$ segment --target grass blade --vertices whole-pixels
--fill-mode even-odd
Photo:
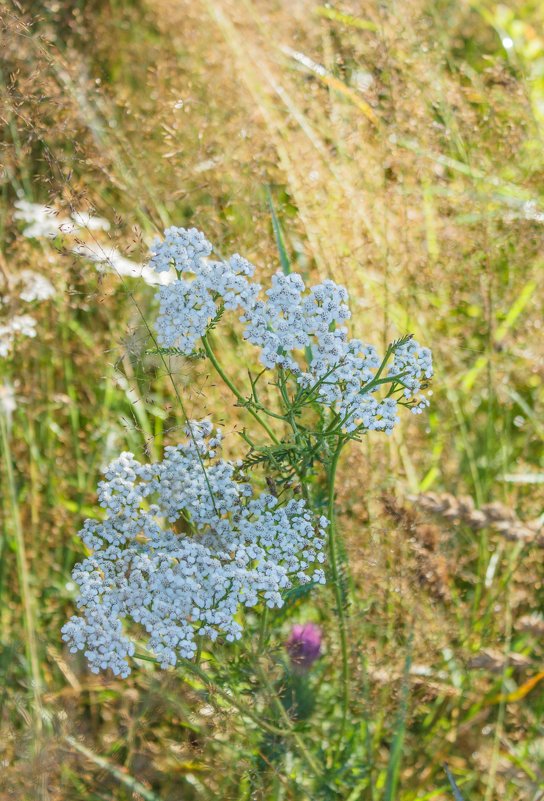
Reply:
[[[291,267],[289,258],[285,246],[283,234],[275,209],[271,193],[269,187],[267,187],[267,199],[271,215],[273,229],[282,269],[285,275],[289,275],[291,272]]]
[[[145,801],[162,801],[162,799],[153,792],[147,788],[131,775],[125,772],[105,758],[96,754],[71,736],[66,736],[65,740],[71,747],[97,766],[106,771],[118,781],[134,793],[138,793]]]
[[[449,769],[448,765],[444,763],[444,769],[451,786],[454,795],[455,801],[465,801],[455,780]]]
[[[347,14],[341,12],[327,6],[318,6],[315,11],[316,15],[334,22],[337,22],[344,25],[361,30],[372,31],[378,31],[378,26],[374,22]]]
[[[384,801],[393,801],[396,797],[396,790],[399,776],[402,757],[408,707],[408,701],[410,686],[410,672],[412,661],[412,652],[413,636],[411,633],[408,645],[408,651],[406,656],[402,680],[402,689],[400,706],[399,708],[387,771],[386,782],[384,794]]]

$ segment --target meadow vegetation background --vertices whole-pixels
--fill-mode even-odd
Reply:
[[[408,332],[433,349],[435,375],[430,413],[404,417],[391,438],[371,434],[348,451],[340,466],[339,521],[351,567],[352,602],[348,608],[351,670],[350,737],[319,798],[420,801],[455,797],[443,768],[447,763],[465,800],[535,801],[544,798],[543,493],[544,39],[544,6],[537,0],[395,0],[327,3],[273,0],[1,1],[1,275],[4,315],[30,312],[15,290],[21,271],[32,269],[52,281],[56,295],[32,308],[38,336],[17,339],[13,352],[0,361],[2,424],[0,579],[0,798],[56,801],[305,798],[289,775],[290,745],[281,744],[284,771],[275,773],[273,747],[264,748],[254,724],[197,680],[142,663],[126,681],[92,673],[62,645],[60,629],[75,605],[70,569],[84,551],[76,532],[94,509],[100,469],[122,449],[153,458],[180,439],[181,419],[168,377],[152,355],[141,316],[154,317],[153,291],[142,279],[123,277],[74,252],[74,244],[109,248],[138,264],[146,260],[150,238],[169,224],[201,227],[221,251],[243,253],[268,278],[279,265],[270,198],[294,268],[313,280],[331,277],[351,290],[354,334],[378,346]],[[324,653],[308,680],[317,707],[299,729],[327,763],[327,716],[336,703],[339,652],[329,593],[324,587],[278,621],[269,652],[261,655],[272,683],[279,674],[289,622],[313,620],[324,630]],[[26,235],[15,204],[22,200],[45,204],[62,216],[85,211],[109,220],[110,229],[48,239]],[[172,367],[190,412],[200,417],[218,389],[208,371],[179,359]],[[237,645],[223,654],[248,705],[266,709],[272,687],[251,675]],[[221,393],[231,452],[237,452],[236,431],[252,422]],[[244,363],[235,358],[228,367],[242,384],[247,378]]]

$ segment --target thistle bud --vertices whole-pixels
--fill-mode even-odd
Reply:
[[[306,623],[304,624],[297,624],[293,626],[290,634],[285,646],[290,658],[293,669],[297,672],[306,672],[319,657],[321,653],[322,633],[321,628],[317,625],[313,623]]]

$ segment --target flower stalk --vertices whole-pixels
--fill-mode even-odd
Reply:
[[[349,706],[350,674],[347,621],[345,606],[345,600],[343,596],[339,552],[338,534],[336,525],[335,504],[335,489],[337,469],[344,442],[340,437],[332,458],[328,471],[327,489],[328,499],[329,540],[328,538],[330,567],[336,604],[336,613],[338,617],[342,664],[341,722],[338,734],[338,749],[342,741],[345,730]]]

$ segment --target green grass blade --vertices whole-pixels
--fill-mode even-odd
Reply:
[[[42,704],[41,700],[42,684],[42,676],[38,649],[37,620],[37,612],[36,603],[31,585],[31,567],[28,559],[25,540],[20,515],[18,496],[15,477],[13,469],[9,435],[6,421],[0,411],[0,450],[3,456],[5,475],[11,515],[11,527],[13,535],[21,602],[23,609],[23,624],[25,635],[25,645],[27,660],[28,677],[33,699],[32,713],[36,738],[40,735],[42,728]]]
[[[285,247],[283,233],[275,209],[270,189],[267,186],[267,199],[271,215],[274,234],[279,255],[282,269],[285,275],[289,275],[291,272],[291,267],[289,258]]]
[[[129,789],[131,792],[139,794],[145,801],[162,801],[162,799],[152,791],[147,788],[131,775],[113,764],[107,759],[96,754],[71,736],[66,736],[65,739],[68,744],[82,755],[92,762],[98,767],[106,771],[119,782]]]
[[[449,769],[447,764],[445,764],[444,768],[454,794],[455,801],[465,801],[456,782],[454,778]]]
[[[315,11],[316,15],[334,22],[337,22],[344,25],[361,30],[372,31],[378,30],[378,26],[369,20],[356,17],[352,15],[343,13],[327,6],[318,6]]]
[[[412,650],[413,636],[411,633],[408,645],[408,651],[406,656],[402,680],[402,688],[400,706],[399,708],[387,771],[385,789],[383,797],[384,801],[394,801],[398,782],[403,751],[403,746],[406,728],[406,723],[410,685],[410,672],[412,661]]]

